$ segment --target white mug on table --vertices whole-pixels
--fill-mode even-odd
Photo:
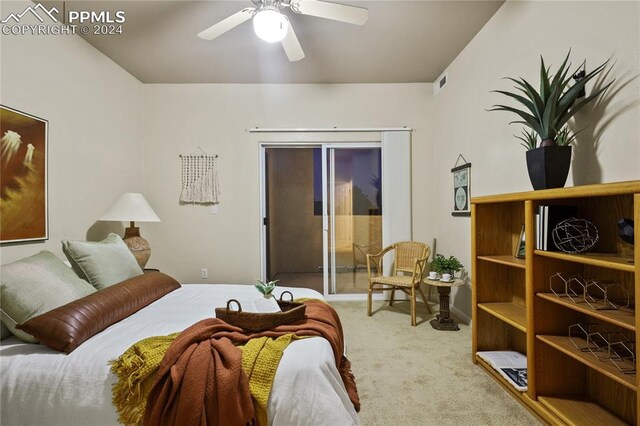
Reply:
[[[450,281],[452,278],[451,274],[445,273],[442,276],[442,280],[445,281]]]
[[[429,279],[437,279],[438,275],[437,272],[433,271],[430,271],[429,274]]]

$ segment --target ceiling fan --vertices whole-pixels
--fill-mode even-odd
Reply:
[[[247,7],[217,23],[199,33],[198,37],[207,40],[212,40],[248,20],[253,18],[253,25],[256,35],[268,43],[280,42],[287,56],[290,61],[298,61],[306,57],[287,16],[282,13],[281,9],[288,7],[295,13],[323,18],[358,25],[364,25],[368,18],[368,10],[365,8],[316,0],[251,0],[255,7]]]

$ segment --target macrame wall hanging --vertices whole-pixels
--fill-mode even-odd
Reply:
[[[201,154],[181,154],[180,157],[182,161],[182,189],[180,197],[180,204],[189,204],[214,205],[220,202],[220,195],[217,171],[217,155],[211,155],[207,154],[199,147]]]

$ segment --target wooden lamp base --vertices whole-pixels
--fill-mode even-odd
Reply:
[[[145,239],[140,236],[139,227],[135,227],[135,222],[130,222],[130,226],[125,229],[123,240],[134,256],[141,269],[144,269],[150,257],[151,253],[149,243]]]

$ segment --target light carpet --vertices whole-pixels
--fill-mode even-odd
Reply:
[[[397,302],[390,308],[386,302],[374,302],[374,313],[371,318],[366,316],[366,302],[330,302],[340,315],[346,337],[348,357],[351,361],[361,401],[360,417],[363,425],[489,425],[540,425],[538,421],[503,389],[497,382],[471,361],[471,326],[460,324],[460,331],[437,331],[428,322],[436,316],[428,314],[424,305],[418,303],[418,326],[410,327],[409,302]]]

